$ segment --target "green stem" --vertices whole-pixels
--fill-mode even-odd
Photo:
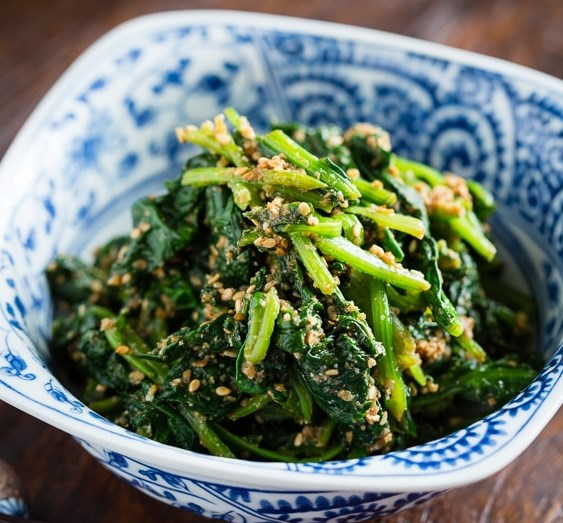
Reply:
[[[416,351],[416,343],[414,338],[408,329],[400,320],[396,314],[391,313],[391,317],[393,329],[393,346],[396,352],[399,369],[403,371],[408,368],[413,378],[422,386],[426,384],[427,379],[420,365],[421,361]]]
[[[428,379],[420,365],[413,365],[408,368],[413,378],[420,386],[424,387],[427,383]]]
[[[229,185],[232,191],[235,204],[243,211],[250,207],[261,206],[263,203],[260,197],[260,192],[258,188],[247,182],[242,179],[232,179]]]
[[[364,229],[362,223],[354,214],[337,213],[330,216],[334,220],[338,220],[341,224],[343,233],[345,238],[358,246],[362,246],[364,242]]]
[[[311,422],[314,405],[312,396],[308,388],[299,374],[294,367],[291,367],[289,371],[290,383],[298,398],[303,418],[303,422],[307,424]]]
[[[434,317],[438,324],[453,336],[460,336],[463,332],[463,325],[456,309],[444,292],[442,286],[443,277],[438,266],[438,250],[436,241],[430,236],[426,236],[419,244],[421,251],[423,262],[423,269],[426,279],[431,283],[431,288],[425,293],[424,297],[431,309]]]
[[[401,293],[392,287],[387,288],[388,298],[392,306],[397,308],[404,312],[423,311],[427,305],[422,292],[409,292],[405,294]]]
[[[262,170],[260,171],[262,178],[256,182],[262,185],[286,186],[305,191],[308,191],[318,189],[325,189],[328,187],[326,183],[311,176],[301,171],[289,170]]]
[[[232,107],[227,107],[224,111],[225,116],[236,130],[239,131],[241,130],[242,120],[241,122],[241,117],[237,110]]]
[[[255,230],[251,229],[244,229],[237,243],[237,247],[244,247],[253,244],[255,240],[261,237],[261,233]]]
[[[342,237],[336,238],[315,238],[315,245],[325,254],[333,257],[367,274],[401,288],[408,290],[427,290],[430,286],[421,273],[417,271],[408,270],[398,267],[388,265],[379,258]]]
[[[328,193],[322,193],[318,191],[302,191],[302,190],[287,186],[271,186],[272,194],[274,196],[279,196],[287,202],[305,202],[311,204],[317,210],[321,210],[328,213],[332,211],[335,206],[332,202]]]
[[[236,166],[245,166],[248,162],[241,148],[235,144],[231,136],[227,143],[219,142],[216,137],[211,134],[204,132],[200,129],[187,127],[189,128],[178,129],[178,136],[182,142],[189,142],[200,146],[227,158],[230,162]]]
[[[455,217],[445,220],[456,234],[457,234],[480,254],[484,258],[488,261],[492,261],[496,255],[496,248],[492,242],[485,236],[481,224],[473,211],[467,211],[463,217]]]
[[[480,183],[474,180],[467,180],[467,186],[473,198],[475,208],[481,211],[486,216],[493,212],[496,206],[494,196]]]
[[[306,462],[320,463],[332,460],[339,456],[344,449],[344,445],[339,445],[326,450],[325,452],[318,456],[310,457],[301,460],[301,462],[308,463]]]
[[[326,262],[319,254],[312,241],[307,237],[299,233],[291,233],[290,238],[295,249],[308,274],[322,293],[326,295],[332,294],[337,289],[337,283],[327,267]]]
[[[479,363],[483,363],[487,359],[487,355],[485,351],[474,339],[470,338],[465,334],[461,335],[453,340],[461,346],[461,347],[470,358],[475,359]]]
[[[338,220],[331,218],[318,217],[318,222],[316,225],[300,224],[289,224],[284,227],[283,232],[290,234],[294,233],[315,234],[328,237],[339,237],[342,233],[342,223]]]
[[[380,227],[386,227],[400,231],[420,239],[424,237],[425,231],[425,227],[423,222],[417,218],[407,215],[396,213],[390,209],[385,208],[350,206],[345,210],[345,212],[363,216],[373,221]]]
[[[400,421],[407,409],[408,397],[405,384],[400,373],[393,345],[393,326],[386,291],[386,284],[371,277],[368,281],[371,309],[371,326],[376,339],[384,345],[385,353],[379,360],[376,367],[376,371],[385,387],[391,391],[387,404],[388,409],[395,418]]]
[[[236,458],[236,456],[224,442],[220,438],[207,422],[206,417],[196,411],[192,411],[182,406],[181,405],[180,411],[199,438],[201,443],[212,455],[220,457]]]
[[[122,346],[127,347],[127,352],[120,354],[122,358],[126,360],[131,367],[141,372],[156,384],[163,384],[167,373],[167,366],[162,363],[148,359],[142,358],[151,350],[142,339],[130,326],[126,324],[124,318],[110,317],[114,322],[114,326],[104,330],[104,334],[111,347],[115,350]]]
[[[183,186],[190,185],[195,186],[222,185],[229,183],[232,179],[234,175],[234,169],[230,168],[210,167],[199,167],[190,169],[183,172],[181,183]]]
[[[320,426],[317,435],[317,447],[322,448],[326,448],[328,445],[337,426],[337,422],[333,419],[327,416]]]
[[[263,143],[269,148],[279,153],[283,153],[288,161],[299,167],[303,168],[308,174],[318,178],[336,191],[340,191],[345,198],[355,200],[360,199],[361,195],[359,191],[353,184],[347,175],[325,159],[320,159],[308,151],[292,139],[282,131],[278,129],[269,133],[262,138]]]
[[[226,441],[237,448],[245,450],[255,455],[270,461],[288,462],[290,463],[298,461],[294,458],[272,450],[261,448],[249,442],[245,439],[234,434],[219,425],[215,424],[213,429]]]
[[[235,421],[239,419],[247,416],[257,412],[266,406],[272,400],[268,393],[263,394],[256,394],[250,397],[245,400],[235,409],[231,412],[228,416],[230,420]]]
[[[360,178],[353,180],[353,183],[360,192],[363,199],[378,205],[383,205],[392,206],[396,203],[397,197],[395,193],[384,188],[381,184],[381,182],[375,184],[363,179]]]
[[[249,176],[247,180],[238,175],[236,168],[222,167],[199,167],[184,171],[182,178],[182,185],[202,186],[227,184],[238,178],[250,184],[262,185],[285,186],[292,187],[304,191],[308,191],[318,189],[326,189],[327,185],[323,182],[312,177],[301,171],[285,170],[259,169],[255,171],[244,171],[243,174],[255,172],[256,177]]]
[[[393,232],[389,227],[384,227],[383,232],[382,245],[384,249],[392,253],[396,260],[400,263],[404,258],[405,254],[399,242],[397,241]]]
[[[280,309],[280,303],[277,292],[274,286],[266,293],[258,291],[254,293],[250,301],[249,312],[249,324],[248,331],[243,348],[243,352],[245,360],[254,364],[261,362],[266,356],[274,329],[276,320]]]
[[[444,177],[439,171],[425,164],[411,160],[396,155],[392,155],[392,163],[398,168],[400,172],[404,173],[411,171],[416,177],[432,186],[443,185],[444,183]]]
[[[105,414],[113,412],[122,406],[122,400],[116,396],[111,397],[95,401],[88,404],[89,408],[96,412],[100,414]]]

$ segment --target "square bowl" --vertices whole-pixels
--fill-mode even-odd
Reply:
[[[0,398],[72,435],[103,464],[137,488],[165,502],[211,517],[233,521],[358,521],[395,512],[424,501],[445,490],[485,478],[515,459],[533,440],[558,409],[563,401],[563,153],[563,82],[539,73],[494,59],[394,35],[340,25],[273,16],[219,11],[186,11],[149,15],[124,24],[104,36],[79,58],[49,92],[17,136],[0,167]],[[97,415],[73,396],[51,371],[48,347],[53,308],[44,276],[45,266],[59,253],[89,255],[95,246],[128,227],[128,208],[135,199],[159,189],[165,179],[176,176],[189,151],[176,143],[174,127],[208,118],[232,105],[263,131],[271,120],[295,120],[312,126],[331,122],[344,126],[360,121],[376,122],[390,131],[397,153],[473,178],[493,191],[500,208],[492,224],[496,237],[512,262],[512,272],[530,286],[540,306],[537,347],[547,362],[540,374],[521,394],[487,418],[437,441],[380,456],[323,463],[261,463],[212,457],[162,445],[127,431]]]

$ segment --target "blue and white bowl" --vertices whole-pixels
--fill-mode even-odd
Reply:
[[[0,166],[0,398],[74,436],[98,460],[134,486],[167,503],[214,518],[240,522],[358,521],[395,512],[426,500],[440,492],[491,475],[509,463],[528,446],[563,403],[563,82],[505,62],[389,34],[325,23],[244,13],[194,11],[150,15],[119,26],[91,47],[57,82],[18,135]],[[540,303],[538,349],[548,362],[536,380],[512,401],[483,420],[438,441],[381,456],[319,464],[259,463],[211,457],[169,447],[143,438],[106,421],[73,396],[50,370],[48,346],[52,307],[42,270],[57,253],[78,253],[88,256],[94,246],[128,227],[128,206],[138,197],[160,189],[163,180],[176,175],[190,150],[176,143],[174,127],[210,117],[231,104],[263,130],[271,120],[296,120],[313,125],[332,121],[344,126],[362,120],[376,122],[389,129],[398,152],[483,182],[497,196],[500,210],[492,226],[506,253],[512,254],[514,278],[527,283]]]

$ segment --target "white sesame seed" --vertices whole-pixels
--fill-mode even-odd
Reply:
[[[216,388],[215,391],[218,396],[226,396],[230,394],[231,393],[231,389],[227,387],[223,386],[220,386]]]

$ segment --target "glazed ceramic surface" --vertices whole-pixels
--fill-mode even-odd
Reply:
[[[124,24],[101,39],[70,68],[41,103],[14,142],[0,166],[0,398],[74,436],[98,460],[134,486],[163,501],[214,518],[240,522],[263,521],[357,521],[391,513],[424,501],[444,490],[484,478],[509,463],[526,448],[563,403],[563,84],[557,80],[511,64],[393,35],[338,25],[245,13],[187,11],[152,15]],[[48,344],[52,306],[42,271],[56,253],[78,253],[87,258],[95,245],[128,228],[128,207],[136,198],[161,189],[163,180],[175,176],[192,149],[177,144],[173,128],[212,116],[231,105],[263,131],[271,120],[295,120],[312,125],[332,122],[345,126],[361,120],[378,123],[390,131],[395,149],[402,154],[480,181],[494,192],[500,207],[491,227],[505,254],[512,261],[509,277],[531,288],[540,305],[537,347],[548,363],[535,381],[512,401],[482,421],[437,441],[382,456],[318,464],[255,463],[205,456],[161,445],[126,431],[95,414],[71,394],[51,371]]]

